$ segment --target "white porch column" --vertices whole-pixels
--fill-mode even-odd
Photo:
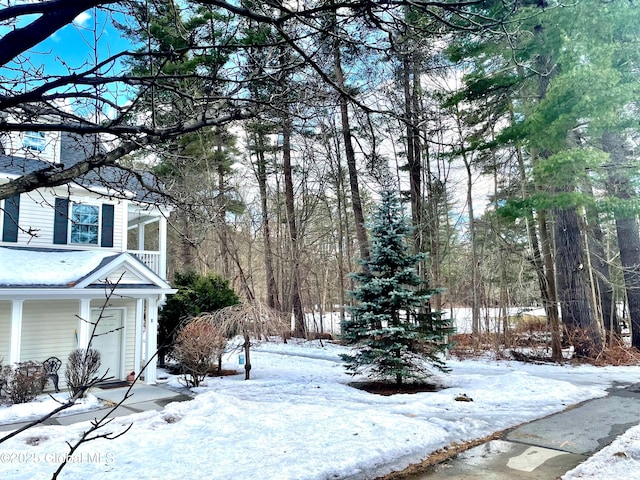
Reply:
[[[120,204],[122,222],[121,220],[122,236],[122,244],[121,251],[126,252],[128,249],[128,235],[129,231],[128,220],[128,212],[129,202],[123,199]]]
[[[148,363],[145,373],[145,384],[155,384],[156,382],[157,354],[156,356],[157,344],[157,328],[158,306],[158,297],[152,297],[147,300],[147,313],[146,336],[146,359]]]
[[[142,347],[143,326],[144,316],[144,299],[140,298],[136,300],[135,332],[135,342],[134,365],[134,371],[137,376],[140,372],[141,368],[141,363],[143,354]]]
[[[23,300],[12,300],[12,309],[10,333],[9,358],[8,360],[10,365],[20,361],[21,347],[22,322],[23,314]]]
[[[163,279],[167,279],[167,219],[164,215],[160,217],[158,229],[159,235],[159,249],[160,253],[159,268],[159,276]]]
[[[138,247],[137,247],[139,251],[144,251],[145,249],[145,224],[141,222],[138,226]]]
[[[77,348],[87,348],[90,336],[92,330],[91,319],[90,299],[80,299],[79,312],[77,343]]]

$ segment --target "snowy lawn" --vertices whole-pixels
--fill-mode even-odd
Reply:
[[[27,403],[12,405],[0,405],[0,424],[31,421],[49,413],[53,410],[60,407],[62,403],[66,403],[71,395],[67,392],[59,392],[61,393],[42,394],[32,401]],[[79,413],[97,409],[104,406],[100,400],[89,392],[84,398],[77,401],[76,404],[62,411],[57,415],[61,416]]]
[[[115,419],[107,428],[115,433],[133,424],[131,430],[115,441],[100,439],[84,444],[62,473],[61,479],[278,479],[357,479],[374,478],[422,460],[432,452],[454,442],[465,442],[558,411],[586,399],[603,396],[614,381],[630,383],[640,382],[640,367],[589,367],[539,366],[510,362],[451,360],[452,374],[436,376],[444,388],[438,392],[398,395],[383,397],[352,388],[346,384],[354,379],[346,374],[337,356],[345,349],[329,344],[306,343],[300,345],[271,343],[262,345],[252,355],[251,381],[243,381],[243,375],[207,379],[206,386],[194,390],[199,394],[193,401],[169,404],[163,412],[147,412]],[[87,426],[86,422],[68,427],[51,426],[34,428],[0,445],[0,479],[48,479],[56,468],[56,461],[68,451],[66,441],[74,442]],[[474,402],[457,402],[455,397],[463,393],[472,398]],[[224,367],[242,369],[237,364],[227,363]]]

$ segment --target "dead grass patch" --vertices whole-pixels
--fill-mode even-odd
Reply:
[[[479,439],[472,440],[468,442],[460,443],[454,443],[432,453],[420,463],[414,464],[399,472],[393,472],[385,476],[377,480],[399,480],[414,476],[418,474],[427,473],[435,466],[448,460],[461,453],[490,441],[502,438],[504,432],[500,431]]]

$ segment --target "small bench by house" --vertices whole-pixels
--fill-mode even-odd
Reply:
[[[60,359],[56,357],[50,357],[43,362],[43,368],[48,378],[51,379],[54,386],[56,392],[59,392],[59,376],[57,372],[60,368],[62,363]]]

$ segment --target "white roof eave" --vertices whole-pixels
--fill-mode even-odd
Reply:
[[[99,298],[104,299],[106,294],[111,291],[111,287],[99,288],[79,288],[75,287],[63,288],[35,288],[0,288],[0,300],[17,300],[40,299],[60,299]],[[143,298],[150,298],[157,297],[161,295],[169,295],[177,293],[177,289],[169,288],[161,288],[119,287],[114,289],[113,293],[130,297]]]
[[[121,253],[118,256],[77,283],[76,288],[84,288],[94,283],[98,283],[109,275],[114,270],[122,266],[130,270],[142,278],[148,281],[149,284],[155,285],[159,288],[170,289],[171,287],[168,283],[149,269],[128,253]]]

